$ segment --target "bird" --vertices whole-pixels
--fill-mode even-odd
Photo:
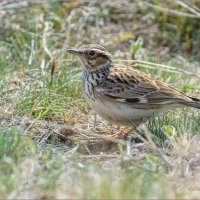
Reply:
[[[135,68],[128,66],[115,64],[111,55],[107,49],[97,44],[86,44],[88,45],[83,45],[77,48],[73,48],[67,49],[67,52],[78,57],[83,67],[82,74],[84,95],[91,108],[100,116],[111,123],[120,126],[125,126],[136,127],[148,121],[152,116],[159,115],[165,111],[171,109],[184,106],[194,107],[195,108],[200,109],[200,99],[188,96],[182,92],[157,79],[152,78],[151,76]]]

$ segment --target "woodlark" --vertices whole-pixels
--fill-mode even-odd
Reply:
[[[189,106],[200,109],[200,99],[190,97],[170,86],[158,80],[153,79],[148,75],[134,68],[123,65],[117,65],[113,63],[112,57],[108,50],[101,46],[93,44],[84,45],[76,49],[75,48],[69,49],[66,51],[77,56],[83,64],[83,86],[86,99],[94,111],[108,121],[112,123],[124,126],[132,126],[136,127],[147,120],[154,114],[159,114],[164,111],[171,108],[183,106]]]

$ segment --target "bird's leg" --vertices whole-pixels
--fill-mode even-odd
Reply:
[[[118,127],[120,126],[116,127],[116,126],[113,128],[118,129],[117,133],[107,136],[111,139],[121,139],[126,140],[137,141],[137,140],[141,141],[141,139],[139,138],[137,133],[136,133],[139,129],[137,128],[141,127],[141,119],[138,124],[133,124],[135,123],[130,124],[132,125],[132,128],[124,127]],[[111,127],[113,127],[112,125]],[[139,132],[141,132],[140,130]]]
[[[125,127],[120,127],[119,131],[115,134],[111,135],[111,138],[116,139],[126,139],[128,135],[133,129],[132,129]]]
[[[133,132],[136,132],[134,131],[138,129],[137,128],[138,124],[136,123],[131,123],[132,127],[133,128],[121,127],[120,127],[118,132],[117,133],[112,135],[111,137],[115,139],[128,139],[129,134]],[[137,139],[137,136],[135,135],[133,136],[131,136],[131,138],[135,138],[136,137]],[[139,122],[140,124],[140,121]]]

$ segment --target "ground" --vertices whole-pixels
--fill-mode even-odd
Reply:
[[[133,133],[139,137],[133,140],[110,140],[107,136],[117,132],[117,128],[104,120],[93,112],[83,98],[81,86],[81,65],[74,57],[66,53],[66,49],[88,43],[96,43],[104,46],[111,52],[116,63],[124,64],[138,68],[142,71],[175,87],[191,96],[200,97],[200,68],[199,63],[200,53],[200,5],[198,0],[186,1],[172,1],[168,2],[155,0],[143,1],[120,0],[112,1],[85,0],[65,1],[21,0],[0,1],[0,150],[0,198],[15,199],[70,199],[74,198],[103,199],[148,199],[152,198],[183,199],[199,198],[200,192],[200,176],[199,172],[200,142],[199,132],[200,122],[200,110],[189,108],[182,108],[167,111],[160,116],[155,116],[140,130]]]

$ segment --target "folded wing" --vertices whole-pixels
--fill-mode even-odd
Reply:
[[[174,104],[186,104],[192,101],[192,99],[174,88],[169,86],[161,81],[152,79],[151,77],[133,68],[129,68],[120,66],[119,68],[117,67],[113,68],[109,73],[106,81],[105,81],[97,86],[96,91],[116,101],[121,102],[132,104],[133,107],[138,108],[144,108],[148,109],[155,108],[160,108],[167,105]]]

